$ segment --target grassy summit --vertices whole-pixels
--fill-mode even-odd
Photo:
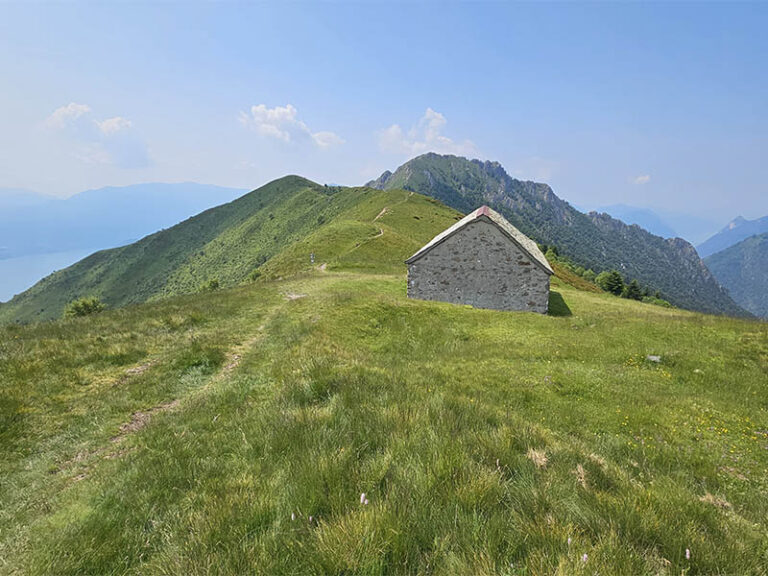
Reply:
[[[259,281],[215,292],[179,296],[78,319],[0,328],[0,566],[6,574],[671,574],[764,574],[768,569],[768,331],[766,324],[666,309],[576,289],[555,278],[551,316],[501,312],[405,299],[404,258],[458,215],[414,193],[363,191],[333,218],[280,249],[261,269]]]
[[[364,267],[370,258],[358,244],[364,244],[383,229],[376,215],[385,207],[389,210],[409,197],[409,192],[323,186],[296,176],[289,176],[270,183],[230,203],[208,210],[173,227],[148,236],[133,244],[96,253],[68,268],[53,274],[0,307],[0,322],[42,320],[60,317],[68,302],[84,297],[98,297],[111,308],[196,292],[213,279],[224,287],[236,286],[254,273],[290,272],[309,267],[310,253],[315,249],[318,258],[338,257],[341,263],[354,267],[356,258]],[[435,233],[453,222],[459,213],[420,196],[410,198],[405,219],[397,220],[398,230],[391,230],[375,245],[393,250],[378,250],[384,258],[377,258],[377,266],[404,270],[401,255],[415,251]],[[278,259],[262,271],[261,265],[279,255]],[[394,211],[389,223],[403,215]]]

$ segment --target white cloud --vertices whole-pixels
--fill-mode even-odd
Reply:
[[[104,164],[127,168],[145,167],[150,163],[146,144],[132,129],[133,123],[125,117],[117,116],[101,120],[95,118],[91,108],[85,104],[71,103],[55,110],[45,121],[45,126],[58,134],[63,146],[77,159],[90,164]]]
[[[399,124],[394,124],[378,133],[379,146],[383,151],[401,154],[416,155],[430,151],[440,153],[463,155],[477,155],[477,148],[474,143],[469,140],[458,142],[444,135],[443,131],[447,123],[445,116],[428,107],[425,113],[415,126],[405,132]]]
[[[298,110],[290,104],[269,108],[263,104],[252,106],[249,113],[240,112],[239,120],[242,125],[257,132],[262,136],[274,138],[289,143],[307,139],[320,148],[327,148],[345,143],[343,139],[333,132],[328,131],[312,132],[306,124],[298,118]]]
[[[323,131],[312,134],[312,139],[316,145],[322,148],[326,148],[337,145],[343,144],[344,140],[334,133],[329,131]]]
[[[640,175],[633,180],[634,184],[638,185],[642,185],[646,184],[650,181],[651,177],[650,175]]]
[[[78,104],[74,102],[56,109],[48,118],[45,123],[47,127],[55,129],[62,129],[74,122],[79,118],[91,112],[90,106],[83,104]]]
[[[132,127],[132,122],[125,118],[118,116],[117,117],[109,118],[102,121],[95,121],[99,129],[102,133],[107,135],[116,133],[122,130]]]

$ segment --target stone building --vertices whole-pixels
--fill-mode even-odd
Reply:
[[[486,206],[482,206],[434,238],[406,261],[408,268],[408,297],[426,300],[434,300],[471,305],[479,308],[530,311],[546,314],[548,307],[550,276],[554,272],[534,241],[520,232],[498,213]]]

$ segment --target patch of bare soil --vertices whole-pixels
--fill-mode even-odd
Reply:
[[[724,499],[707,492],[705,495],[699,498],[700,501],[714,506],[722,510],[729,510],[732,506],[729,502]]]
[[[138,411],[133,413],[129,422],[124,423],[120,426],[118,434],[110,440],[114,443],[120,443],[127,435],[135,433],[144,428],[155,414],[169,411],[175,408],[179,405],[179,399],[164,403],[144,411]]]
[[[264,336],[262,332],[265,326],[263,325],[259,327],[259,334],[256,335],[243,342],[231,350],[227,355],[227,359],[221,371],[213,380],[217,380],[222,377],[226,376],[236,369],[240,365],[244,353],[253,347],[255,343],[259,341]]]
[[[383,216],[388,212],[388,208],[386,207],[384,207],[379,214],[375,217],[373,221],[375,222],[376,221]]]
[[[131,376],[138,375],[143,373],[156,364],[156,361],[151,361],[146,363],[126,370],[124,375]]]
[[[545,450],[541,449],[537,449],[529,448],[526,455],[528,459],[530,459],[537,468],[544,468],[547,466],[548,460]]]
[[[143,364],[127,369],[124,373],[114,384],[116,386],[121,385],[128,381],[131,378],[142,374],[157,364],[159,362],[156,360],[152,360]]]
[[[306,297],[306,294],[289,293],[285,293],[285,298],[290,301],[295,300]]]

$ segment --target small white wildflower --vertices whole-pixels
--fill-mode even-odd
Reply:
[[[295,513],[292,512],[291,515],[291,521],[295,521],[296,517]]]
[[[569,546],[570,546],[572,542],[572,538],[569,536],[567,540],[568,547]]]
[[[368,505],[369,504],[369,500],[366,498],[363,503],[364,505]]]
[[[309,523],[312,523],[314,519],[313,516],[309,516]]]
[[[691,554],[690,550],[687,547],[685,551],[685,556],[687,560],[690,560]]]
[[[360,503],[362,504],[366,504],[366,495],[365,493],[361,493],[360,498]]]
[[[588,561],[588,554],[586,553],[585,552],[582,556],[582,562],[585,563]]]

